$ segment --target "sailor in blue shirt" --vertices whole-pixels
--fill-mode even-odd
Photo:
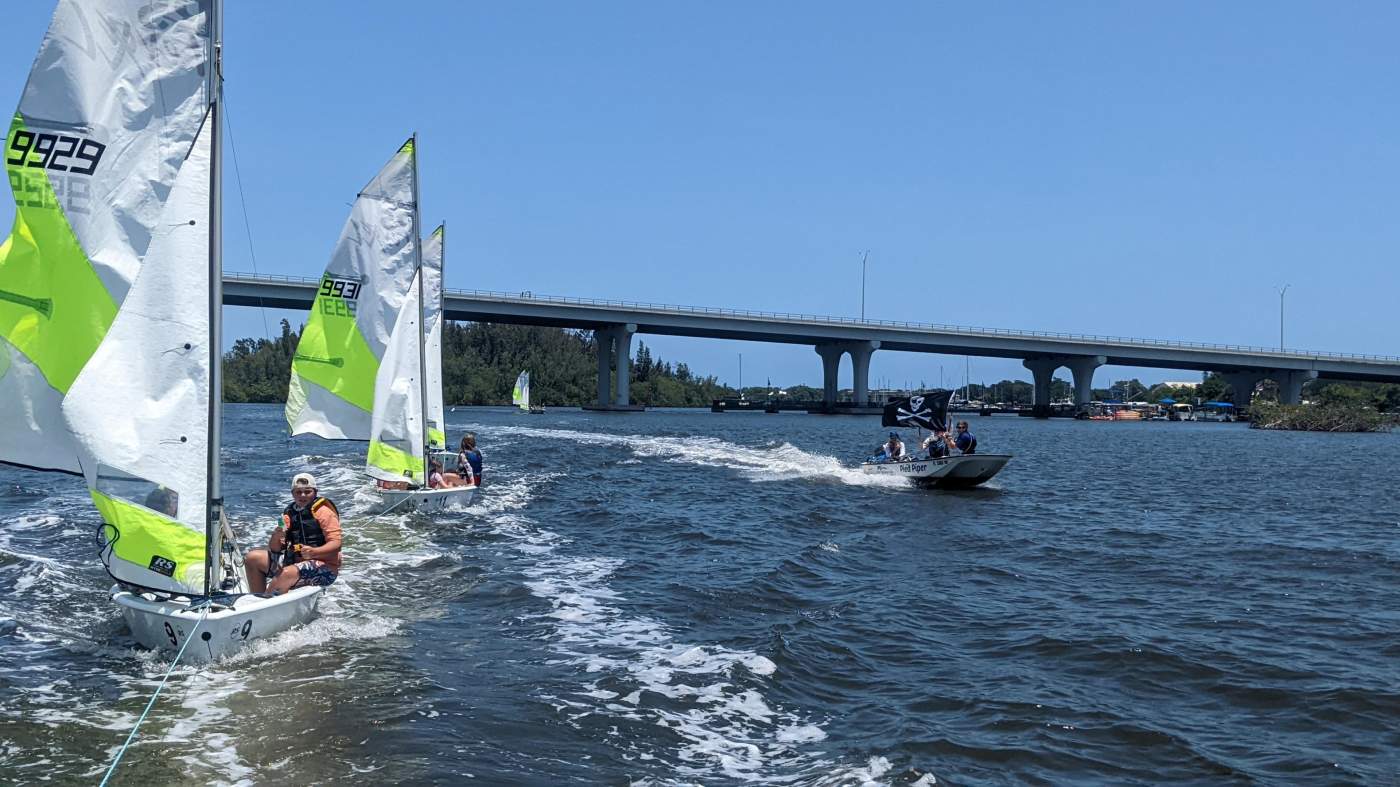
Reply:
[[[958,433],[955,440],[955,444],[962,454],[967,455],[974,454],[976,449],[977,441],[968,429],[968,425],[966,421],[958,421],[957,426]]]

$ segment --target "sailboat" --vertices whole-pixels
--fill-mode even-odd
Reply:
[[[520,371],[513,389],[512,402],[522,413],[541,414],[545,412],[544,407],[539,405],[530,405],[530,377],[529,370]]]
[[[917,458],[907,448],[904,457],[897,460],[870,459],[861,464],[863,474],[904,478],[919,486],[937,488],[970,488],[991,480],[1010,460],[1012,455],[975,453]],[[914,396],[891,400],[883,409],[882,425],[888,427],[914,427],[936,433],[947,433],[947,411],[953,391],[943,390],[922,393]]]
[[[292,435],[314,434],[324,438],[368,441],[366,468],[385,504],[383,511],[440,510],[450,502],[469,503],[477,488],[473,485],[428,489],[429,452],[445,450],[440,368],[442,231],[424,245],[419,236],[416,136],[406,141],[357,198],[324,274],[293,360],[285,414]],[[425,289],[437,295],[425,299]]]
[[[186,649],[188,661],[210,661],[313,616],[323,588],[307,586],[279,596],[245,594],[233,537],[225,519],[219,465],[221,437],[221,1],[156,7],[134,0],[60,0],[7,137],[5,162],[16,199],[15,225],[0,254],[0,461],[83,476],[99,514],[99,558],[116,583],[110,591],[137,641],[150,649]],[[120,51],[93,51],[109,40],[93,30],[124,31]]]

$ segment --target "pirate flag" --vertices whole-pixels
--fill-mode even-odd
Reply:
[[[947,431],[947,409],[952,392],[944,390],[928,392],[910,397],[893,400],[885,406],[883,411],[882,426],[889,427],[920,427],[935,432]]]

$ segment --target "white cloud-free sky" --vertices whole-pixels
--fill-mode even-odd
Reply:
[[[1286,284],[1286,345],[1304,349],[1399,354],[1397,312],[1400,188],[1399,5],[1373,1],[1333,7],[1300,2],[994,4],[781,2],[413,3],[237,0],[226,4],[227,99],[239,167],[227,170],[226,271],[252,271],[267,273],[319,276],[356,192],[411,132],[420,134],[425,225],[448,220],[448,286],[839,315],[860,313],[860,256],[870,250],[865,313],[877,318],[1273,346],[1279,339],[1279,286]],[[820,362],[811,348],[643,336],[655,353],[734,383],[743,352],[745,383],[820,383]],[[46,1],[8,3],[0,39],[0,101],[15,106],[53,7]],[[899,385],[962,375],[964,359],[878,351],[871,380]],[[1030,376],[1016,361],[973,358],[973,381]],[[228,308],[226,336],[263,335],[263,313]],[[1134,375],[1150,380],[1189,378],[1184,372],[1104,368],[1095,384]]]

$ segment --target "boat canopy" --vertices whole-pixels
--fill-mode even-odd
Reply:
[[[1172,398],[1164,398],[1159,400],[1158,404],[1171,405],[1176,404],[1176,400]]]
[[[1224,408],[1228,408],[1233,409],[1233,404],[1226,402],[1220,402],[1210,401],[1212,402],[1207,402],[1202,406],[1209,407]]]

